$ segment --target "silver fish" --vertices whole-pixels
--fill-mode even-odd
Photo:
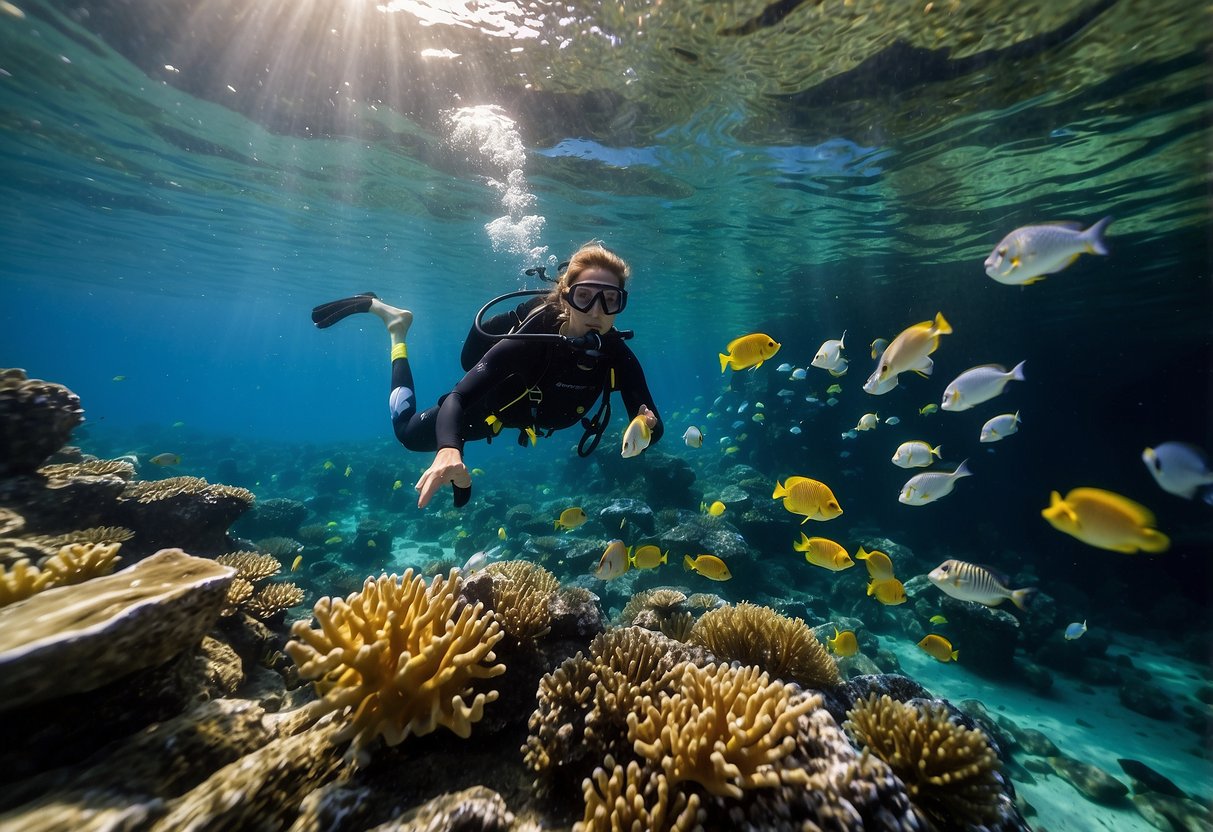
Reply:
[[[945,561],[928,574],[928,579],[944,593],[959,600],[975,602],[988,606],[997,606],[1009,598],[1019,609],[1026,609],[1026,605],[1031,596],[1037,592],[1036,588],[1008,589],[1006,577],[989,568],[960,560],[950,559]]]

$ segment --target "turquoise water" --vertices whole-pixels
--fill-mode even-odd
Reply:
[[[187,0],[165,4],[16,2],[0,17],[0,363],[67,386],[81,397],[88,421],[76,444],[97,455],[181,453],[175,473],[221,478],[220,460],[234,459],[257,496],[303,498],[326,460],[383,468],[404,494],[429,461],[395,446],[387,419],[388,338],[367,315],[318,332],[307,317],[314,304],[367,289],[416,313],[408,344],[422,407],[459,380],[458,352],[476,309],[496,294],[537,285],[523,269],[564,259],[585,240],[600,239],[632,264],[631,303],[616,325],[628,328],[667,428],[659,449],[690,464],[709,503],[739,460],[772,481],[805,474],[831,484],[846,512],[827,531],[838,540],[887,536],[929,562],[955,557],[1002,566],[1061,598],[1060,613],[1190,659],[1210,656],[1210,507],[1160,491],[1140,461],[1142,448],[1177,439],[1213,450],[1213,293],[1210,281],[1208,15],[1190,3],[924,4],[890,10],[870,4],[623,3],[611,8],[492,4],[469,9],[441,3],[236,4]],[[480,496],[496,492],[495,503],[602,499],[590,468],[568,464],[575,428],[524,451],[512,439],[467,448]],[[1057,533],[1039,517],[1051,493],[1082,486],[1111,489],[1151,507],[1174,546],[1165,555],[1132,557],[1091,548]],[[984,275],[981,261],[1016,226],[1066,220],[1089,225],[1110,214],[1109,256],[1086,256],[1036,286],[1003,286]],[[858,389],[873,366],[866,347],[940,311],[956,329],[935,354],[936,373],[875,399]],[[948,467],[967,457],[975,474],[941,502],[918,509],[895,499],[908,474],[887,461],[899,442],[921,438],[942,446]],[[966,367],[1026,360],[1026,381],[973,413],[918,415]],[[776,366],[806,367],[820,344],[846,330],[851,367],[834,406],[815,403],[836,380],[813,368],[798,382]],[[720,374],[716,353],[746,332],[768,332],[782,351],[757,371]],[[730,600],[772,601],[782,576],[765,560],[757,556],[731,585],[711,586]],[[1017,409],[1024,415],[1020,433],[995,446],[976,442],[984,419]],[[384,568],[410,566],[416,544],[452,545],[453,519],[438,536],[406,535]],[[867,410],[902,423],[844,438]],[[692,451],[678,439],[690,423],[705,429],[705,446]],[[598,452],[617,457],[623,407]],[[490,513],[471,533],[485,549],[500,519]],[[401,522],[423,514],[398,495],[389,506]],[[333,509],[348,528],[362,506]],[[558,577],[589,583],[579,563]],[[627,599],[598,584],[608,607]]]

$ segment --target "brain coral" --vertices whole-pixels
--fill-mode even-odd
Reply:
[[[497,690],[472,694],[474,683],[505,673],[505,665],[494,663],[493,646],[503,637],[498,622],[480,604],[457,607],[460,580],[455,569],[444,578],[438,575],[429,586],[410,569],[400,577],[386,575],[366,580],[362,590],[344,599],[320,598],[313,610],[320,629],[312,629],[307,622],[295,622],[286,651],[299,667],[301,678],[314,679],[321,698],[315,705],[318,713],[336,712],[349,721],[337,735],[337,741],[353,740],[351,751],[360,756],[375,738],[381,735],[389,746],[398,744],[411,734],[425,735],[443,725],[464,739],[470,735],[472,724],[482,719],[484,705],[498,698]]]
[[[657,762],[671,785],[691,780],[716,795],[740,799],[746,789],[767,788],[807,782],[807,774],[800,768],[780,766],[784,759],[797,749],[798,717],[822,706],[820,696],[806,696],[778,681],[772,682],[759,668],[684,664],[676,694],[661,696],[655,704],[649,696],[638,710],[628,715],[628,737],[640,757]]]
[[[1004,814],[1006,797],[999,772],[1001,764],[982,732],[968,729],[951,721],[946,707],[941,704],[927,704],[919,708],[883,695],[878,699],[873,693],[849,712],[844,728],[875,756],[887,763],[904,783],[912,801],[924,814],[945,828],[959,824],[994,823]]]
[[[704,613],[691,630],[689,642],[704,646],[719,659],[757,666],[776,677],[796,682],[802,686],[819,689],[833,687],[841,681],[836,663],[804,621],[783,616],[768,608],[743,602],[733,607],[723,607]]]

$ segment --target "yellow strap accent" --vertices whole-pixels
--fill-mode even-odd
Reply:
[[[525,427],[525,431],[529,439],[532,446],[536,445],[537,441],[537,434],[533,427]]]
[[[391,357],[392,361],[402,358],[407,359],[408,355],[407,350],[407,345],[402,342],[393,345],[391,351]]]
[[[610,387],[612,391],[616,389],[615,371],[614,367],[610,367]]]
[[[494,435],[499,434],[503,427],[503,425],[497,417],[496,415],[491,414],[485,418],[485,422],[491,429]]]

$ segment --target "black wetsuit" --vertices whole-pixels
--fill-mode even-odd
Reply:
[[[463,364],[467,373],[460,382],[433,407],[418,414],[408,358],[393,359],[391,407],[394,432],[401,443],[410,450],[429,451],[450,447],[462,450],[465,441],[490,438],[503,428],[520,429],[519,443],[526,442],[526,427],[541,435],[578,424],[583,417],[590,417],[614,370],[614,389],[620,392],[630,421],[644,404],[659,418],[650,441],[656,442],[664,431],[638,359],[620,337],[606,337],[602,351],[597,356],[556,341],[487,340],[473,329],[463,350]],[[525,332],[556,333],[559,325],[556,309],[546,305],[527,320],[529,312],[542,306],[538,298],[484,322],[484,330],[500,335],[526,320]]]

